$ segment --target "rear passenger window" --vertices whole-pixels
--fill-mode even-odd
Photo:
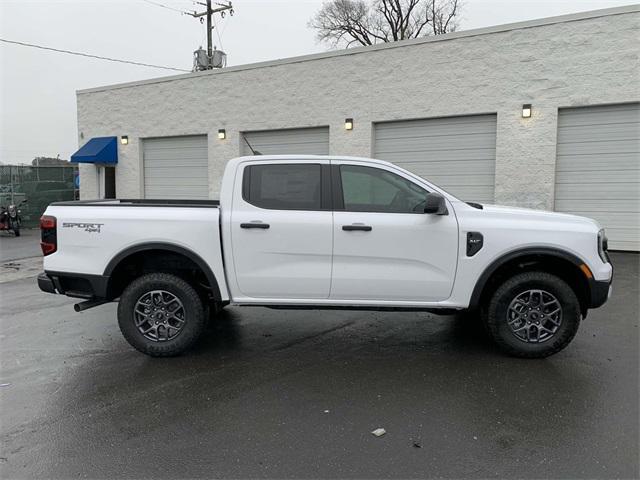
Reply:
[[[271,165],[252,165],[245,168],[243,182],[243,196],[246,201],[258,207],[268,209],[299,210],[321,210],[321,166],[317,164],[275,164]]]

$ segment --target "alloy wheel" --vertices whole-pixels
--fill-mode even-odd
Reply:
[[[148,339],[157,342],[161,342],[170,340],[176,337],[181,331],[185,324],[185,310],[183,304],[177,296],[165,290],[153,290],[142,295],[137,301],[134,308],[134,319],[136,326],[141,334]]]
[[[507,321],[510,329],[514,336],[525,343],[541,343],[547,341],[556,334],[562,323],[562,309],[560,303],[556,297],[547,291],[538,289],[532,289],[518,294],[511,302],[507,311]]]

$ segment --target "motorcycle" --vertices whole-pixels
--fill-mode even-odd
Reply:
[[[20,207],[27,202],[26,198],[17,205],[11,203],[8,207],[0,206],[0,230],[12,231],[16,237],[20,237],[21,217],[21,212]]]

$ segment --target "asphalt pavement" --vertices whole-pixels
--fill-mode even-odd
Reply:
[[[0,262],[28,258],[37,256],[41,256],[40,241],[40,229],[21,229],[21,237],[16,237],[11,233],[4,231],[0,231]]]
[[[1,386],[0,477],[5,478],[183,478],[187,477],[358,478],[638,478],[639,366],[639,255],[614,253],[615,276],[613,297],[605,306],[590,313],[572,344],[564,351],[543,361],[505,357],[487,340],[474,316],[439,317],[424,313],[398,313],[270,310],[261,308],[227,308],[194,351],[173,359],[152,359],[134,351],[118,332],[115,303],[78,313],[72,312],[73,299],[38,292],[33,278],[1,283],[2,325],[0,334]],[[380,426],[387,433],[379,438],[369,433]]]

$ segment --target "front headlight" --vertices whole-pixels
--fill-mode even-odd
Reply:
[[[607,254],[608,246],[608,240],[605,234],[605,230],[601,229],[598,233],[598,251],[600,258],[606,263],[610,262]]]

